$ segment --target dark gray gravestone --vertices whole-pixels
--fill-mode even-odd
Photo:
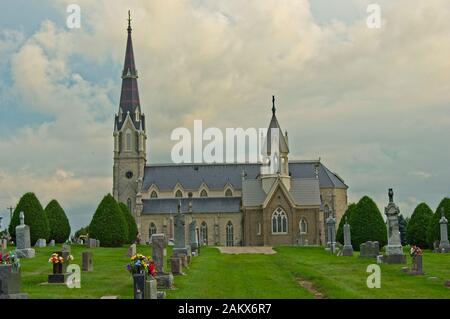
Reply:
[[[342,256],[353,256],[353,248],[351,243],[351,239],[350,226],[347,221],[347,216],[345,222],[343,229],[344,235],[344,243]]]
[[[412,268],[410,272],[409,270],[409,274],[414,275],[424,275],[423,268],[423,264],[422,255],[418,255],[414,257],[412,257]]]
[[[181,275],[183,274],[182,269],[183,268],[181,258],[177,257],[172,257],[170,261],[171,261],[171,272],[175,275]]]
[[[145,274],[133,274],[134,292],[134,299],[145,299]]]
[[[198,249],[199,243],[198,245],[197,230],[197,224],[196,220],[193,220],[189,225],[189,235],[191,250],[191,252],[193,252],[196,254],[198,254]]]
[[[42,248],[47,246],[46,243],[46,239],[38,239],[35,245],[35,247]]]
[[[92,272],[93,270],[93,256],[92,252],[83,252],[82,255],[82,271],[88,272]]]
[[[153,234],[152,239],[152,258],[155,264],[156,272],[157,270],[157,274],[156,281],[157,279],[158,288],[169,289],[173,287],[173,275],[164,271],[164,263],[166,255],[166,238],[164,234]]]
[[[0,265],[0,299],[27,299],[29,295],[20,293],[20,289],[21,279],[20,269],[15,268],[11,265]]]

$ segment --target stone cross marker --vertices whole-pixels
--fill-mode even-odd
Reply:
[[[448,238],[448,221],[445,216],[445,212],[443,207],[442,206],[441,211],[440,228],[440,238],[439,251],[445,253],[450,253],[450,244]]]
[[[385,213],[387,218],[388,228],[388,244],[386,248],[386,255],[383,259],[384,262],[389,263],[402,264],[406,263],[406,257],[403,253],[403,249],[401,243],[399,227],[398,216],[400,212],[398,206],[394,202],[393,198],[394,194],[391,187],[388,192],[389,197],[389,201],[388,205],[385,209]]]
[[[353,248],[351,242],[351,240],[350,225],[348,224],[347,217],[346,215],[345,222],[343,229],[344,235],[344,239],[343,256],[353,256]]]
[[[24,213],[22,210],[19,215],[20,221],[20,225],[25,225],[24,222]]]

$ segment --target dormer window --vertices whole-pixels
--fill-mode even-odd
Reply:
[[[137,110],[136,109],[135,116],[136,118],[135,119],[136,121],[140,121],[140,112]]]
[[[200,197],[208,197],[207,191],[204,189],[203,189],[200,194]]]
[[[183,195],[181,191],[182,190],[177,190],[175,194],[175,197],[179,198],[183,197]]]
[[[122,108],[119,108],[119,112],[118,119],[119,117],[119,122],[122,122],[123,113]]]

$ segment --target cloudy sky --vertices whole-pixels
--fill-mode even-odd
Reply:
[[[332,170],[341,175],[349,186],[349,200],[356,201],[365,194],[374,197],[381,211],[387,202],[387,187],[394,187],[397,201],[404,215],[409,215],[419,202],[425,201],[434,209],[442,198],[450,194],[450,2],[446,0],[378,0],[383,21],[381,29],[369,29],[366,24],[368,0],[226,0],[221,1],[189,0],[116,1],[108,0],[0,0],[0,210],[4,225],[9,223],[7,206],[15,205],[22,194],[28,191],[36,192],[44,207],[52,197],[58,199],[68,214],[74,230],[89,223],[98,201],[112,188],[113,117],[118,108],[125,43],[127,10],[132,9],[134,46],[139,76],[141,103],[147,119],[149,141],[148,158],[151,163],[170,162],[170,134],[174,128],[182,126],[192,129],[194,119],[202,119],[205,127],[265,127],[270,121],[271,95],[277,95],[277,115],[282,128],[289,132],[291,159],[321,159]],[[71,2],[81,6],[81,29],[68,29],[66,8]]]

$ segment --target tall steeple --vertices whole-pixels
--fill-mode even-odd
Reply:
[[[124,63],[124,67],[122,73],[122,87],[121,92],[119,113],[117,118],[116,125],[117,130],[120,130],[128,114],[130,115],[134,125],[137,130],[144,130],[144,119],[141,115],[141,113],[138,85],[137,81],[138,75],[135,63],[132,39],[131,14],[128,10],[128,26],[127,30],[128,34]]]

